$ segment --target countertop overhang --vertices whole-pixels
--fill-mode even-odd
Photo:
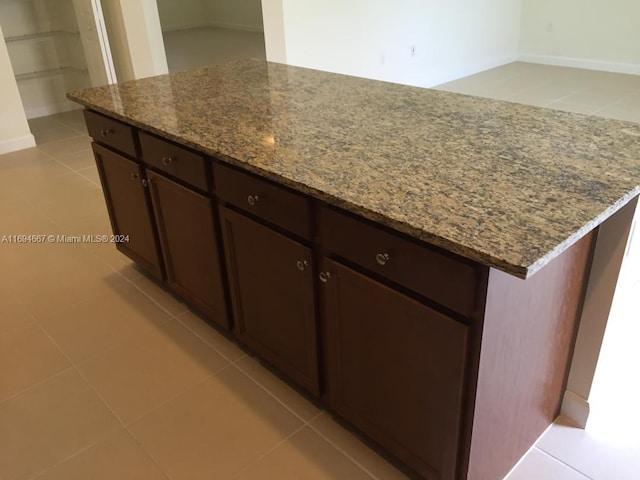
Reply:
[[[464,257],[525,279],[532,275],[640,193],[640,125],[632,123],[347,76],[262,61],[248,60],[72,92],[68,98],[90,108],[225,161]]]

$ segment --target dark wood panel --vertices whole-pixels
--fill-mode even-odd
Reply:
[[[116,244],[118,249],[147,270],[158,279],[162,280],[164,276],[152,214],[151,205],[147,189],[143,184],[144,179],[144,171],[141,166],[102,146],[93,143],[92,145],[104,193],[112,228],[115,234],[128,236],[128,242],[121,242]]]
[[[460,427],[467,342],[467,327],[373,280],[329,259],[323,259],[322,270],[330,273],[330,278],[320,288],[323,325],[327,397],[330,407],[377,442],[411,468],[428,479],[454,479],[455,475]]]
[[[310,221],[310,203],[308,198],[268,181],[225,165],[215,163],[214,172],[215,189],[219,198],[249,213],[276,225],[306,240],[311,238]]]
[[[319,380],[312,258],[311,249],[264,226],[234,211],[221,207],[221,222],[229,275],[235,324],[234,331],[238,339],[292,379],[315,395],[319,395]]]
[[[558,415],[564,393],[571,352],[582,305],[595,236],[593,231],[526,281],[494,269],[490,271],[483,331],[468,472],[467,478],[475,480],[501,480]]]
[[[134,128],[119,121],[92,111],[85,110],[84,115],[89,135],[98,143],[108,146],[133,157],[137,157],[139,153],[136,132]]]
[[[226,329],[231,328],[227,312],[225,288],[221,271],[220,258],[215,226],[213,201],[156,173],[148,171],[147,176],[149,181],[154,210],[166,271],[168,287],[204,313],[213,322]]]
[[[324,250],[350,260],[361,266],[465,316],[470,316],[476,308],[476,283],[481,272],[477,265],[454,257],[385,230],[328,207],[323,207],[319,209],[318,219],[320,241]]]
[[[142,160],[147,164],[161,171],[186,183],[191,186],[204,192],[209,191],[209,186],[208,175],[204,156],[193,152],[185,148],[143,132],[139,132],[142,155]]]

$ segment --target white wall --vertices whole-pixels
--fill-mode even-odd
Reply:
[[[207,7],[209,21],[210,25],[224,28],[228,28],[258,32],[263,30],[261,0],[203,0]]]
[[[523,0],[520,46],[521,59],[527,61],[629,73],[640,74],[640,0]]]
[[[163,31],[168,31],[207,26],[209,23],[209,14],[206,0],[157,0],[157,4],[160,16],[160,20]]]
[[[35,146],[34,138],[30,131],[24,111],[11,63],[4,39],[4,34],[0,25],[0,142],[0,154]]]
[[[162,30],[167,31],[210,26],[251,31],[263,31],[261,0],[157,0]]]
[[[130,56],[128,50],[128,42],[119,2],[119,0],[101,0],[104,19],[117,78],[118,82],[134,79],[135,78]]]
[[[117,57],[126,59],[126,64],[131,67],[129,73],[136,79],[168,73],[168,69],[156,0],[117,0],[118,18],[121,22],[121,32],[127,41],[121,38],[116,43],[120,50]],[[132,78],[119,78],[119,81],[128,80]]]
[[[262,0],[262,13],[264,29],[264,34],[266,55],[266,59],[273,62],[282,63],[287,63],[286,46],[283,6],[283,0]]]
[[[516,58],[520,24],[521,0],[458,0],[454,2],[414,0],[352,0],[348,2],[341,0],[282,0],[283,5],[287,63],[294,65],[419,86],[431,86],[512,61]]]

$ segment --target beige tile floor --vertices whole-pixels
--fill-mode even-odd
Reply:
[[[606,117],[635,122],[640,122],[640,76],[518,62],[510,64],[434,87],[443,90],[550,108],[577,113]]]
[[[402,474],[298,393],[283,383],[234,344],[201,321],[181,303],[143,275],[110,244],[23,243],[0,242],[0,480],[29,479],[267,479],[309,479],[404,478]],[[0,156],[0,240],[3,235],[60,235],[109,233],[109,224],[82,117],[77,111],[30,121],[39,147]],[[558,422],[511,475],[510,480],[637,479],[633,451],[627,445],[605,448],[598,437]],[[477,76],[477,94],[489,95],[492,83],[499,95],[518,90],[516,78],[538,91],[531,79],[537,67],[515,63]],[[607,93],[600,73],[573,72],[581,87],[573,86],[570,73],[558,68],[558,88]],[[633,98],[640,89],[633,86],[634,77],[606,75],[619,94]],[[554,69],[543,67],[540,74],[540,100],[552,89]],[[609,97],[608,112],[618,112],[633,102]],[[572,98],[577,111],[593,101],[578,96]],[[615,470],[617,477],[605,476]]]

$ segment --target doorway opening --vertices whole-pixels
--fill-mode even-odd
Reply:
[[[266,59],[261,0],[183,0],[179,2],[172,0],[157,0],[158,9],[169,70],[171,72],[182,71],[205,65],[250,58]]]

